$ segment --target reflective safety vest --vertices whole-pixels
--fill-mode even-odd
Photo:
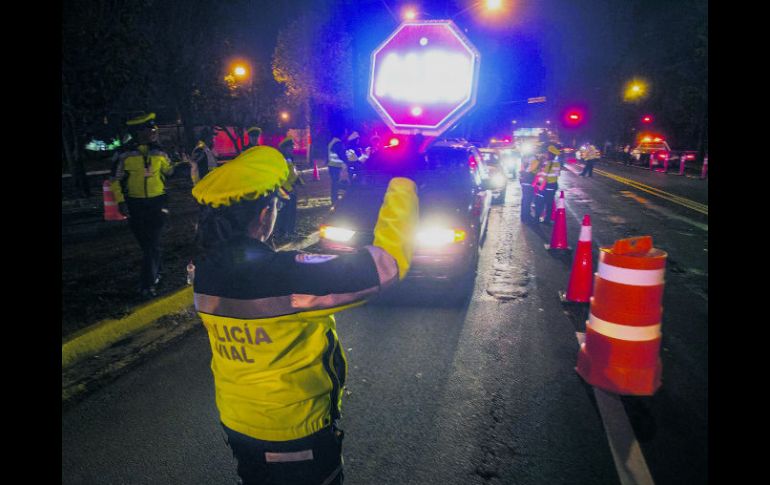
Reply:
[[[583,159],[588,160],[595,159],[599,158],[599,153],[597,149],[592,145],[589,145],[583,153]]]
[[[549,184],[554,184],[558,182],[558,178],[560,174],[561,169],[561,165],[557,160],[553,160],[546,163],[545,161],[541,174],[546,177],[546,182]]]
[[[534,181],[535,177],[538,173],[538,171],[540,164],[540,160],[533,156],[529,160],[529,161],[521,165],[522,169],[520,172],[520,183],[530,183]]]
[[[191,179],[195,185],[202,178],[200,173],[204,176],[213,170],[218,167],[216,158],[211,150],[204,144],[199,144],[192,150],[191,175]],[[206,167],[201,171],[200,162],[204,160],[206,163]]]
[[[151,198],[165,194],[165,178],[173,173],[173,167],[167,154],[159,149],[141,145],[136,149],[119,154],[111,181],[111,188],[115,196],[116,202],[121,203],[125,201],[125,197],[134,198]]]
[[[214,376],[216,400],[222,424],[233,430],[264,441],[285,441],[303,438],[328,426],[339,417],[347,372],[347,359],[337,336],[334,314],[338,311],[360,305],[389,285],[405,277],[412,260],[412,235],[417,226],[419,209],[415,182],[405,178],[395,178],[390,182],[381,206],[372,244],[354,253],[339,255],[308,254],[297,251],[276,252],[265,244],[254,239],[243,238],[194,259],[194,301],[196,309],[207,331],[213,354],[211,368]]]
[[[331,167],[345,168],[345,163],[339,156],[335,145],[338,143],[342,143],[340,139],[335,137],[329,142],[327,149],[327,165]]]

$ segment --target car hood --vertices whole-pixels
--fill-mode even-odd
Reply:
[[[326,219],[327,224],[346,228],[357,231],[373,231],[385,193],[387,187],[360,187],[351,191],[338,201],[337,205],[333,211]],[[455,224],[462,225],[466,218],[471,201],[468,191],[447,189],[437,190],[424,189],[418,191],[421,221],[425,222],[434,220],[449,224]]]

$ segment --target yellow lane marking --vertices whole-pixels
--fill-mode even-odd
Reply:
[[[594,172],[601,175],[650,194],[703,214],[708,215],[708,205],[697,202],[678,195],[667,192],[631,179],[607,172],[596,168]]]

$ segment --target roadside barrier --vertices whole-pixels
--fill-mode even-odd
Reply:
[[[552,232],[550,244],[545,244],[545,248],[551,250],[549,249],[567,250],[572,249],[568,246],[567,237],[567,232],[566,213],[564,197],[564,191],[560,191],[560,195],[556,205],[556,218]]]
[[[122,221],[128,218],[119,212],[118,208],[118,204],[111,189],[110,181],[107,178],[102,185],[104,205],[104,221]]]
[[[600,260],[594,283],[594,295],[590,300],[590,316],[586,324],[585,342],[581,345],[578,356],[576,371],[590,385],[621,395],[652,396],[660,386],[662,366],[659,354],[661,339],[662,300],[667,253],[652,246],[652,238],[647,236],[617,240],[613,246],[600,248]]]
[[[579,238],[569,280],[568,287],[566,293],[559,291],[561,301],[565,303],[589,303],[592,292],[593,277],[592,242],[592,232],[590,215],[586,214],[583,219]]]

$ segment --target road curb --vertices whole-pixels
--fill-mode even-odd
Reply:
[[[138,307],[125,317],[118,319],[107,319],[86,328],[76,333],[62,345],[62,368],[73,364],[106,348],[125,337],[149,325],[163,316],[183,309],[193,304],[192,287],[188,286],[172,294],[147,303]]]
[[[144,304],[131,311],[129,315],[119,319],[107,319],[79,331],[72,335],[62,346],[62,368],[68,367],[105,349],[124,338],[150,325],[165,315],[180,311],[194,304],[192,286],[188,286],[167,296],[162,297]],[[286,243],[277,250],[297,250],[302,249],[318,242],[319,236],[317,230],[298,243]]]

